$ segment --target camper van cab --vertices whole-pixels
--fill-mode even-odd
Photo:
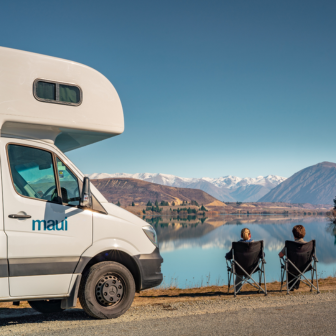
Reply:
[[[68,158],[64,153],[120,134],[124,131],[123,111],[117,92],[109,81],[100,73],[84,65],[62,59],[0,47],[0,158],[1,162],[0,189],[1,218],[0,225],[0,301],[18,301],[27,300],[34,309],[43,313],[56,312],[75,306],[78,297],[83,308],[91,317],[104,319],[118,317],[130,307],[136,292],[159,285],[162,281],[161,264],[163,260],[160,256],[156,233],[154,228],[136,216],[117,206],[108,202],[101,194]],[[114,155],[112,150],[105,155]]]

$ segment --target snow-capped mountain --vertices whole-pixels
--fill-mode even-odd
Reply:
[[[143,180],[149,182],[175,187],[186,188],[200,189],[222,201],[239,201],[252,202],[258,200],[279,184],[286,180],[286,178],[274,175],[260,176],[253,178],[242,178],[231,175],[217,178],[210,178],[206,177],[200,178],[185,178],[167,174],[155,173],[138,173],[134,174],[120,173],[111,174],[103,173],[95,173],[88,176],[92,179],[117,178],[131,178]]]
[[[253,184],[254,185],[261,185],[266,186],[270,184],[275,186],[287,179],[286,178],[274,175],[268,175],[264,177],[263,176],[259,176],[255,178],[242,178],[230,175],[228,176],[217,178],[206,178],[208,177],[201,178],[217,186],[218,187],[225,187],[230,189],[234,189],[241,186],[245,186]]]

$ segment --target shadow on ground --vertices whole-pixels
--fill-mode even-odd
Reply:
[[[25,308],[17,309],[13,312],[14,309],[10,308],[0,308],[0,327],[7,326],[24,324],[31,323],[39,323],[55,321],[59,322],[64,321],[72,321],[91,320],[94,319],[90,317],[81,309],[70,309],[60,313],[50,314],[43,314],[37,313],[34,309],[30,308]]]
[[[184,297],[191,298],[196,298],[217,297],[224,297],[228,298],[233,297],[233,290],[229,293],[220,291],[216,291],[199,293],[175,293],[177,294],[170,293],[158,295],[154,296],[157,298],[180,298]],[[257,291],[250,290],[252,291],[243,291],[237,294],[237,296],[259,295],[266,295],[262,292],[258,293]],[[281,294],[280,291],[278,290],[268,290],[267,293],[270,294]],[[153,298],[153,296],[151,295],[145,296],[147,295],[141,295],[141,298]],[[282,294],[286,294],[283,290]]]

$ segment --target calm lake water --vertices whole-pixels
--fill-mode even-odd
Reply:
[[[230,250],[232,241],[239,241],[241,229],[245,227],[250,228],[253,240],[264,240],[266,259],[266,278],[268,282],[280,279],[280,264],[278,254],[284,245],[285,240],[292,240],[292,227],[298,224],[304,225],[306,229],[306,242],[314,238],[317,243],[317,256],[319,260],[317,267],[319,277],[336,276],[336,227],[329,224],[324,217],[300,217],[292,218],[281,216],[228,216],[224,215],[200,220],[190,216],[186,219],[168,218],[163,217],[147,219],[157,230],[161,254],[164,259],[162,266],[162,271],[164,275],[164,281],[163,286],[175,285],[181,288],[185,288],[203,285],[220,285],[227,284],[227,276],[226,265],[224,255]]]

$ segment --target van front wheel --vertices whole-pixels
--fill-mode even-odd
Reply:
[[[119,263],[109,261],[105,261],[94,265],[84,274],[80,285],[79,294],[79,299],[83,309],[89,315],[95,318],[102,319],[109,319],[118,317],[126,312],[132,304],[135,293],[135,283],[132,275],[128,269]]]

